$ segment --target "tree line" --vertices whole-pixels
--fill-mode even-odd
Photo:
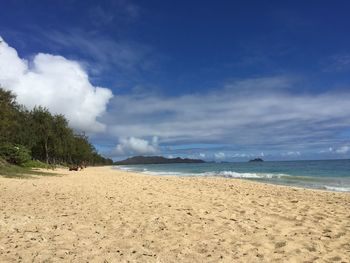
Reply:
[[[17,164],[24,161],[29,158],[50,164],[77,165],[108,165],[113,163],[113,161],[100,155],[94,147],[89,141],[87,136],[83,133],[78,134],[73,131],[73,129],[69,128],[67,119],[62,115],[53,115],[46,108],[39,106],[30,110],[16,102],[16,97],[12,92],[7,91],[0,87],[0,156],[9,161]]]

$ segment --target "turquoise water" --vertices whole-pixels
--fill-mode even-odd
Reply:
[[[287,185],[309,188],[322,189],[334,191],[350,192],[350,160],[323,160],[321,161],[277,161],[229,163],[214,163],[192,164],[161,164],[137,165],[121,166],[115,167],[119,169],[135,171],[153,175],[196,176],[217,176],[229,178],[238,178],[276,184]]]

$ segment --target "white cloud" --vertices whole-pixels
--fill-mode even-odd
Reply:
[[[341,154],[345,154],[349,152],[350,148],[349,146],[343,146],[335,150],[336,153]]]
[[[251,153],[235,153],[231,156],[234,158],[251,158],[257,156]],[[262,154],[261,156],[263,156]]]
[[[302,154],[298,151],[289,151],[285,153],[280,154],[283,156],[299,156]]]
[[[223,160],[227,157],[226,156],[224,152],[216,152],[218,153],[214,153],[214,158],[217,160]]]
[[[272,147],[277,147],[299,151],[307,144],[315,146],[316,141],[319,148],[324,147],[337,140],[336,135],[338,131],[350,127],[350,91],[314,94],[308,93],[296,93],[291,91],[296,80],[285,77],[272,77],[270,78],[259,78],[252,80],[238,81],[212,92],[171,97],[156,96],[152,94],[125,95],[116,97],[111,104],[109,133],[115,136],[129,136],[144,137],[156,135],[165,143],[221,143],[239,145],[269,145],[268,150]]]
[[[150,155],[155,154],[160,152],[160,150],[158,144],[158,139],[157,137],[153,137],[152,141],[150,142],[146,140],[134,137],[130,137],[128,138],[124,138],[120,139],[119,143],[114,150],[112,154],[116,156],[135,155],[135,154]]]
[[[0,85],[4,88],[10,90],[16,94],[18,102],[26,106],[31,109],[35,106],[39,105],[48,108],[51,113],[58,114],[64,114],[69,121],[70,126],[78,130],[89,132],[99,132],[105,130],[105,125],[97,120],[106,110],[107,105],[109,101],[113,96],[111,90],[104,88],[93,86],[90,82],[87,74],[78,62],[67,59],[61,56],[40,53],[34,56],[33,60],[28,61],[19,57],[17,51],[11,47],[0,37]]]

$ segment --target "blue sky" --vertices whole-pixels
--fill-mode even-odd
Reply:
[[[190,1],[129,1],[125,0],[105,1],[38,1],[32,2],[15,0],[6,2],[0,10],[0,34],[2,40],[3,69],[0,62],[0,85],[17,93],[20,102],[30,107],[36,104],[47,106],[52,112],[66,114],[72,127],[79,131],[86,131],[97,148],[103,153],[116,159],[138,154],[162,154],[166,156],[186,156],[221,161],[242,161],[259,156],[272,160],[350,158],[350,25],[348,1]],[[41,96],[29,97],[28,89]],[[9,75],[8,68],[21,73]]]

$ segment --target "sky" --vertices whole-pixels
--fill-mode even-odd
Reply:
[[[2,1],[0,11],[0,86],[17,94],[17,101],[30,109],[37,105],[45,106],[54,114],[64,114],[75,132],[86,132],[94,145],[102,155],[118,160],[135,155],[160,155],[171,157],[201,158],[210,161],[244,161],[258,157],[271,160],[330,159],[350,158],[350,2],[346,1],[162,1],[155,0],[139,1],[118,0],[100,1],[87,0],[39,1]]]

